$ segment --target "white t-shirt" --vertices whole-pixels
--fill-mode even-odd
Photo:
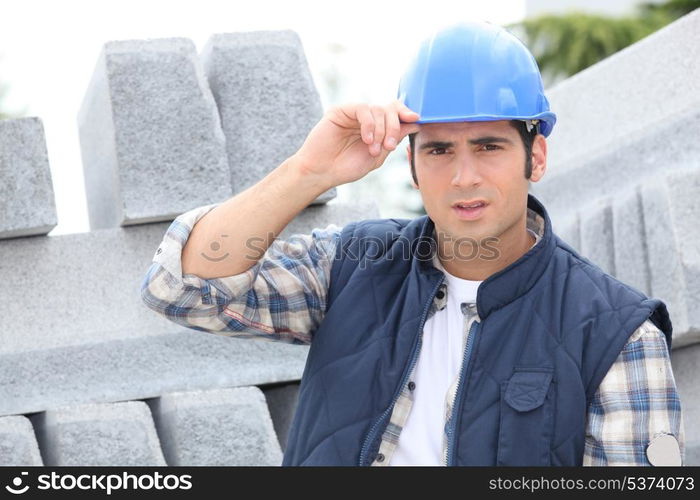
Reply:
[[[461,303],[475,303],[479,285],[483,282],[463,279],[452,275],[445,270],[436,256],[433,260],[434,265],[445,273],[447,288],[447,303],[443,309],[437,311],[425,322],[420,353],[411,379],[415,384],[412,406],[405,425],[401,431],[399,441],[390,461],[390,465],[443,465],[442,449],[445,420],[445,400],[448,389],[459,375],[464,352],[463,339],[464,315],[461,309]],[[535,238],[538,242],[540,237],[529,229]]]

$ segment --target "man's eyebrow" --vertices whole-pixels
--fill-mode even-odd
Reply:
[[[468,142],[473,145],[481,145],[494,143],[498,143],[513,144],[511,140],[505,137],[497,136],[486,136],[478,138],[469,140]]]
[[[437,148],[447,148],[454,147],[455,143],[446,141],[430,141],[420,145],[419,149],[421,150]]]
[[[485,136],[474,139],[470,139],[468,142],[472,145],[480,145],[496,143],[513,144],[513,141],[505,137],[499,136]],[[419,146],[419,150],[438,148],[447,148],[454,147],[455,143],[450,141],[429,141]]]

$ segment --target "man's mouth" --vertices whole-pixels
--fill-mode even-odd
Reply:
[[[474,200],[470,201],[458,202],[453,204],[453,208],[460,219],[470,220],[478,218],[486,208],[487,204],[484,200]]]

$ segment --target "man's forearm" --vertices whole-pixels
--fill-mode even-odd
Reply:
[[[304,173],[296,157],[292,156],[256,184],[214,208],[195,224],[182,253],[182,274],[194,274],[205,279],[229,276],[242,273],[254,265],[291,220],[321,194],[332,187],[324,180]]]

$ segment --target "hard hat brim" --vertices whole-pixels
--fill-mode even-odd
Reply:
[[[544,112],[537,115],[531,116],[514,116],[492,115],[449,116],[441,116],[421,117],[413,123],[419,124],[438,123],[467,122],[489,121],[512,120],[520,120],[524,121],[531,120],[540,120],[540,133],[545,136],[548,136],[556,122],[556,115],[552,112]]]

